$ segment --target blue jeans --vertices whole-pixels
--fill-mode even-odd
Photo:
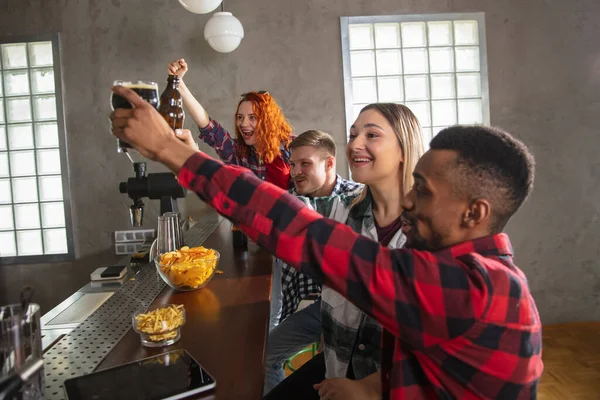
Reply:
[[[278,324],[281,316],[283,299],[282,290],[282,261],[279,259],[275,259],[273,263],[272,274],[272,287],[270,299],[270,313],[269,332],[273,330]]]
[[[283,364],[292,356],[312,343],[319,342],[321,337],[321,313],[320,315],[321,302],[319,297],[314,303],[290,316],[282,322],[269,333],[267,344],[265,381],[263,395],[265,395],[286,378],[283,369]]]

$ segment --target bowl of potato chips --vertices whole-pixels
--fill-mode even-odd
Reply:
[[[178,250],[169,252],[159,255],[155,258],[155,262],[157,270],[162,279],[171,287],[179,291],[189,291],[201,288],[208,284],[215,274],[220,256],[219,252],[213,249],[209,249],[202,246],[192,248],[185,246]]]
[[[141,340],[143,345],[149,347],[155,347],[168,346],[178,341],[181,336],[180,329],[184,324],[186,320],[185,310],[183,305],[167,304],[153,307],[135,312],[132,318],[132,324],[135,331],[140,334]]]

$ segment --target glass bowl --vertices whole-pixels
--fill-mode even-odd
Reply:
[[[140,335],[142,344],[147,347],[159,347],[172,345],[180,339],[181,335],[180,328],[186,323],[186,314],[183,305],[167,304],[165,305],[159,305],[136,311],[132,317],[132,325],[134,330]],[[168,309],[176,308],[181,311],[181,317],[176,317],[172,314],[168,315],[172,318],[172,323],[169,323],[165,316],[161,315],[162,318],[157,318],[155,311],[161,309],[169,310],[170,314],[177,311]],[[143,314],[149,314],[146,318],[139,316]]]
[[[154,260],[156,267],[158,273],[165,282],[172,288],[179,291],[190,291],[199,289],[207,285],[215,275],[221,254],[215,250],[217,256],[194,261],[194,265],[183,268],[176,263],[168,267],[163,267],[160,263],[161,255],[158,255]],[[205,270],[209,268],[208,275],[205,275]]]

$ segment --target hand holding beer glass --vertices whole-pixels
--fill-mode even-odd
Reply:
[[[158,108],[159,100],[158,84],[154,82],[137,80],[137,82],[125,81],[118,80],[113,83],[114,86],[121,86],[129,88],[135,92],[144,100],[151,104],[154,108]],[[132,105],[124,98],[112,92],[111,97],[111,104],[112,112],[119,108],[126,109],[131,109]],[[133,147],[127,143],[117,139],[118,143],[117,151],[121,153],[126,153]]]

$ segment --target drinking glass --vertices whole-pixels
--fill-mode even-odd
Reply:
[[[149,103],[155,108],[157,108],[159,103],[159,99],[158,84],[155,82],[138,80],[137,82],[130,81],[117,80],[113,82],[113,86],[121,86],[126,87],[134,91],[143,99]],[[132,107],[128,100],[119,95],[112,93],[111,96],[111,108],[113,111],[120,108],[123,109],[131,109]],[[127,151],[133,147],[131,145],[117,138],[118,145],[117,152],[129,152]]]
[[[157,254],[163,254],[167,252],[180,249],[183,245],[183,240],[181,218],[179,213],[169,212],[163,215],[158,217],[157,248]]]
[[[27,362],[42,359],[42,353],[40,315],[40,308],[38,304],[30,303],[27,307],[27,311],[23,314],[21,305],[15,304],[0,307],[0,379],[13,373],[20,373]],[[33,375],[23,386],[15,398],[21,400],[43,399],[44,381],[44,372],[43,367]]]

